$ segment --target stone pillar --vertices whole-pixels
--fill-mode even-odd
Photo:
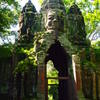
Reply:
[[[98,78],[97,71],[95,72],[94,70],[93,75],[93,98],[96,99],[97,92],[96,88],[97,89],[96,87],[98,87],[95,85],[99,84],[96,82],[98,82]],[[91,47],[90,52],[90,61],[93,63],[95,63],[95,55],[93,49]]]
[[[38,66],[38,91],[37,96],[38,94],[38,100],[45,100],[45,66]]]
[[[72,55],[72,60],[73,70],[74,78],[76,85],[77,90],[81,90],[82,89],[82,85],[81,72],[80,61],[80,57],[76,54],[74,55]]]
[[[99,100],[100,100],[100,70],[99,68],[96,72],[96,83],[95,81],[96,85],[96,99]]]
[[[93,98],[96,99],[96,74],[97,73],[93,72]]]

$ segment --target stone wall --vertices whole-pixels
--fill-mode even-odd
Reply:
[[[75,79],[77,90],[78,94],[79,92],[83,93],[83,97],[78,96],[81,98],[79,99],[83,98],[86,98],[90,100],[99,100],[100,98],[100,69],[98,65],[96,65],[96,63],[96,59],[93,51],[90,49],[90,61],[95,64],[96,66],[94,68],[92,64],[88,64],[88,66],[85,62],[85,64],[81,62],[85,61],[83,60],[86,59],[86,55],[85,48],[82,52],[81,50],[81,54],[80,58],[78,54],[77,56],[77,54],[72,56],[73,66],[74,79]]]

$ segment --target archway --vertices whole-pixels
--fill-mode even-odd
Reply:
[[[54,66],[53,62],[50,60],[47,62],[46,71],[46,87],[47,91],[46,89],[46,95],[48,100],[58,100],[58,86],[59,82],[58,77],[58,72]]]
[[[68,100],[66,99],[70,100],[67,98],[69,98],[68,89],[68,78],[69,80],[68,71],[68,66],[70,65],[68,65],[70,61],[70,57],[68,53],[66,53],[66,52],[62,46],[61,45],[59,41],[57,41],[53,44],[52,44],[47,53],[47,55],[45,59],[45,63],[46,65],[48,61],[51,60],[53,62],[54,66],[58,72],[58,77],[54,78],[51,79],[58,79],[59,80],[58,89],[58,100]]]

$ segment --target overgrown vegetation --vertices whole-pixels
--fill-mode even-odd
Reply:
[[[18,19],[20,8],[19,4],[17,4],[19,3],[14,0],[0,0],[0,36],[3,35],[5,34],[3,33],[8,33],[11,26],[12,25],[14,25],[18,23]]]
[[[37,66],[35,57],[34,52],[34,48],[29,48],[29,50],[26,46],[26,48],[20,47],[16,47],[16,56],[20,59],[22,60],[19,60],[19,61],[14,71],[15,74],[19,72],[23,73],[28,71],[30,65],[31,67],[32,65],[33,69],[36,69]]]
[[[11,43],[9,43],[0,46],[0,60],[2,61],[6,59],[4,58],[8,58],[12,56],[14,50],[16,51],[16,56],[17,55],[20,55],[21,58],[24,58],[20,60],[16,66],[15,71],[14,69],[14,74],[19,73],[17,72],[22,72],[22,73],[28,70],[28,65],[31,65],[34,70],[37,66],[36,57],[35,59],[34,49],[36,48],[29,48],[31,49],[20,47],[15,47],[15,43],[13,46]],[[75,0],[64,0],[64,1],[66,8],[66,12],[67,12],[69,8],[73,3],[74,1],[80,8],[81,10],[85,20],[86,28],[86,33],[88,34],[93,32],[100,23],[100,0],[83,0],[77,1],[75,2]],[[18,22],[18,20],[20,9],[19,3],[14,0],[0,0],[0,37],[3,39],[5,35],[11,35],[12,33],[9,29],[11,28],[9,27],[16,25]],[[100,65],[100,41],[98,41],[91,46],[91,47],[95,56],[95,62],[91,62],[90,59],[90,54],[91,56],[89,49],[87,49],[87,59],[83,62],[86,67],[90,69],[93,68],[93,70],[96,70]],[[54,94],[56,87],[49,87],[49,93],[54,95],[48,98],[53,98],[54,100],[58,99],[53,96],[57,94]],[[52,76],[56,76],[57,74],[57,72],[53,69],[51,68],[49,71],[49,77]],[[53,83],[55,84],[58,84],[58,81],[57,81]],[[50,79],[49,84],[51,84],[52,82]],[[41,4],[42,1],[43,0],[39,0]],[[44,34],[40,34],[40,38],[42,35]],[[16,50],[15,49],[16,48]]]

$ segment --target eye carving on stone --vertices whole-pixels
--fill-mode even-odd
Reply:
[[[53,20],[54,16],[48,16],[49,21],[50,20]]]

